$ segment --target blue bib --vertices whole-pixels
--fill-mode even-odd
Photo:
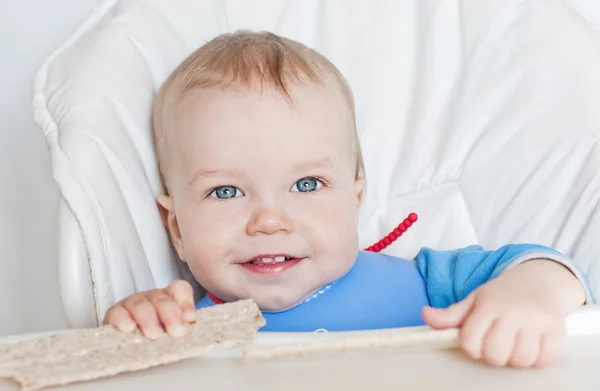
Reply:
[[[383,254],[360,251],[354,265],[346,275],[325,287],[302,303],[286,311],[274,313],[262,312],[267,324],[259,331],[298,332],[361,330],[417,326],[424,325],[421,313],[422,308],[429,305],[425,281],[419,271],[416,262]],[[215,305],[207,295],[197,303],[196,307],[201,308]]]

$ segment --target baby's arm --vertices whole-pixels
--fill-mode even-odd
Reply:
[[[584,277],[565,256],[549,248],[531,245],[509,245],[495,251],[485,251],[479,246],[453,251],[438,252],[427,249],[422,250],[416,258],[421,272],[425,278],[432,308],[426,308],[423,312],[424,320],[433,328],[461,327],[462,348],[474,359],[481,359],[493,365],[511,365],[517,367],[544,366],[554,361],[560,352],[565,338],[564,320],[566,316],[586,302],[590,303],[594,301]]]
[[[156,289],[134,294],[124,299],[109,309],[104,319],[104,324],[110,324],[123,332],[132,332],[138,327],[148,339],[157,339],[163,335],[163,329],[176,338],[186,333],[188,324],[196,320],[193,292],[191,285],[183,280],[174,282],[164,289]]]

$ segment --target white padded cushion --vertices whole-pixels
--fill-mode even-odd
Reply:
[[[421,219],[385,252],[411,258],[423,245],[445,250],[476,243],[492,248],[511,242],[534,242],[551,245],[573,257],[596,289],[600,286],[599,258],[600,216],[600,42],[597,31],[564,1],[472,0],[388,0],[375,2],[339,0],[242,1],[238,0],[161,1],[157,0],[105,0],[65,45],[58,49],[41,68],[36,84],[35,111],[51,150],[54,176],[81,228],[89,254],[98,314],[101,319],[109,305],[136,291],[165,286],[181,273],[153,200],[161,191],[151,139],[150,112],[153,94],[175,66],[195,48],[218,34],[239,29],[268,30],[300,41],[322,52],[342,70],[356,95],[358,123],[368,175],[368,194],[361,216],[360,245],[366,247],[390,231],[410,212],[417,212]]]

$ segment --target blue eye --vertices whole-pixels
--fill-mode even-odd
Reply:
[[[307,177],[299,180],[295,183],[291,190],[291,191],[308,192],[312,192],[320,188],[323,184],[321,181],[313,177]]]
[[[227,199],[242,196],[243,194],[240,190],[233,186],[222,186],[215,189],[211,192],[210,196],[215,197],[219,199]]]

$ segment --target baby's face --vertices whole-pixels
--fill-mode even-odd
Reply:
[[[290,87],[290,91],[296,102],[293,107],[276,91],[266,89],[262,92],[207,90],[194,91],[186,97],[179,109],[171,143],[172,166],[169,172],[171,199],[164,198],[161,203],[171,210],[168,226],[175,246],[181,258],[188,263],[195,277],[209,292],[226,301],[253,297],[261,309],[268,311],[284,310],[301,302],[323,286],[341,277],[352,267],[358,251],[357,221],[364,180],[355,178],[356,154],[352,145],[351,115],[341,95],[331,89],[316,85]]]

